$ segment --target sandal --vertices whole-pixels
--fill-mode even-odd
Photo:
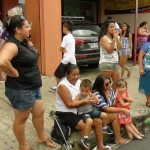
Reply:
[[[150,108],[150,102],[146,102],[146,106]]]
[[[127,78],[129,78],[131,74],[131,72],[130,70],[127,74]]]
[[[123,139],[125,138],[121,139],[120,141],[115,141],[116,144],[121,145],[129,143],[131,140],[127,139]]]
[[[52,139],[48,138],[46,140],[42,142],[40,141],[38,141],[38,143],[46,145],[48,147],[54,149],[52,148],[56,148],[56,144],[55,143]]]
[[[143,140],[143,138],[139,135],[136,136],[132,139],[137,140]]]
[[[138,135],[143,138],[145,138],[147,137],[143,134],[139,132]]]

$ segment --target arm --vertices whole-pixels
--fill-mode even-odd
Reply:
[[[130,114],[129,110],[125,108],[122,108],[112,107],[107,106],[101,109],[108,113],[114,113],[123,112],[127,115],[128,115]]]
[[[118,98],[118,100],[122,107],[125,108],[125,107],[130,105],[132,103],[128,102],[124,102],[122,98]]]
[[[76,101],[80,101],[81,99],[80,100],[80,95],[76,95],[78,96],[73,100]]]
[[[133,34],[129,33],[129,39],[130,47],[130,51],[129,58],[133,57],[132,56],[132,46],[133,48],[132,39],[132,35]]]
[[[61,47],[60,46],[59,50],[64,53],[68,51],[64,48],[62,47]]]
[[[87,100],[74,100],[73,101],[72,96],[68,88],[64,85],[60,85],[57,90],[58,95],[60,96],[66,106],[66,107],[70,108],[74,108],[80,106],[84,104],[86,104],[90,101],[86,99]]]
[[[143,63],[143,58],[145,54],[145,52],[141,50],[140,51],[138,56],[139,70],[139,74],[142,75],[144,74]]]
[[[112,39],[112,41],[110,44],[104,35],[100,40],[100,44],[108,53],[112,53],[114,50],[115,43],[115,39]]]
[[[13,77],[18,77],[19,75],[18,71],[11,65],[11,60],[17,55],[18,51],[18,49],[16,45],[12,43],[8,43],[4,44],[4,45],[0,53],[0,67],[2,70],[4,72],[10,76]]]
[[[140,28],[138,28],[138,34],[144,36],[148,36],[149,34],[146,29]]]
[[[114,38],[116,42],[118,50],[122,50],[123,48],[122,44],[118,37],[118,34],[114,34]]]
[[[133,101],[133,99],[129,93],[128,94],[125,98],[125,100],[129,102],[130,103],[134,102]]]

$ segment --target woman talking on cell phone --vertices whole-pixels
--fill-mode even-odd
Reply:
[[[118,50],[121,50],[123,47],[119,39],[117,32],[115,32],[115,21],[111,20],[106,20],[103,25],[101,30],[99,38],[100,50],[100,63],[99,61],[100,74],[102,74],[112,78],[113,82],[112,87],[115,92],[116,88],[115,84],[116,82],[119,78],[119,67],[118,63],[119,61],[118,54]]]

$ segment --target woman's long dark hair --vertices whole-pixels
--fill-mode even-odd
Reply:
[[[150,36],[149,34],[147,41],[148,42],[150,42]]]
[[[126,23],[122,23],[125,24],[127,27],[125,37],[129,37],[130,30],[130,26]],[[122,36],[123,34],[123,33],[126,31],[122,31]]]
[[[98,75],[95,80],[94,84],[93,85],[92,91],[95,92],[93,91],[97,92],[95,91],[99,92],[99,94],[103,96],[105,100],[106,104],[107,103],[107,99],[105,94],[104,91],[104,83],[105,79],[109,79],[111,83],[111,81],[110,78],[104,75]]]
[[[99,41],[101,38],[102,37],[105,35],[106,35],[108,28],[109,24],[111,23],[115,23],[115,21],[110,19],[107,19],[103,24],[101,28],[101,29],[99,36]]]
[[[147,21],[143,21],[142,24],[141,22],[138,28],[142,27],[148,23]]]

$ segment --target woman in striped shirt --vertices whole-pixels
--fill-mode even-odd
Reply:
[[[119,112],[123,112],[127,115],[129,115],[129,110],[125,108],[116,108],[115,105],[115,97],[113,89],[111,87],[112,82],[110,78],[104,75],[98,75],[93,85],[93,92],[97,95],[99,102],[99,103],[94,105],[94,107],[98,108],[99,110],[104,112],[107,113],[108,118],[107,119],[107,124],[112,123],[112,126],[114,131],[115,139],[115,143],[118,144],[125,144],[129,142],[129,140],[122,138],[120,134],[120,124],[118,122],[117,117],[117,113]]]

